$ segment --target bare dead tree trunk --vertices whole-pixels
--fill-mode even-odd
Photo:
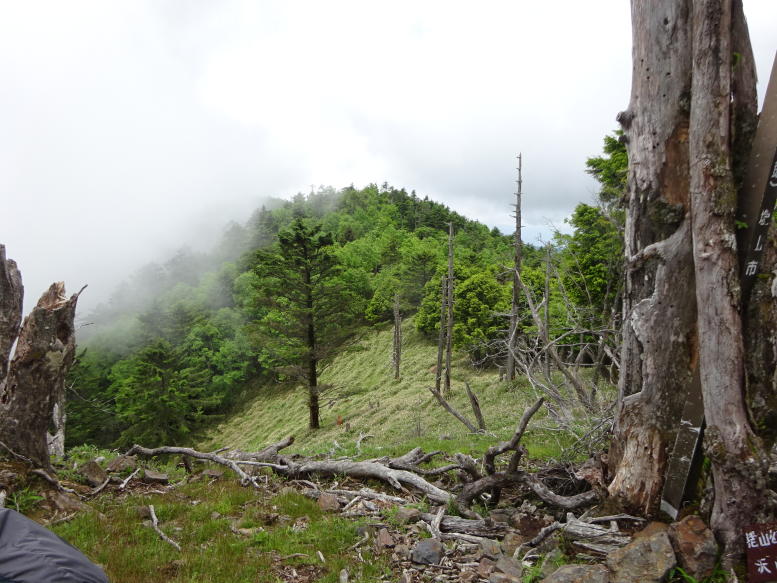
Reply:
[[[453,247],[453,223],[449,223],[448,254],[447,296],[446,349],[445,379],[444,386],[444,394],[449,395],[451,391],[451,371],[452,349],[453,326],[454,278]]]
[[[626,289],[624,299],[624,331],[618,416],[611,450],[615,475],[609,493],[649,514],[657,510],[669,446],[678,423],[678,414],[696,376],[706,419],[705,451],[712,463],[715,496],[710,524],[725,549],[724,564],[731,567],[743,549],[741,538],[744,524],[774,518],[766,488],[767,457],[765,448],[750,423],[744,383],[754,383],[750,397],[774,393],[775,293],[759,282],[754,291],[756,306],[741,305],[740,253],[737,249],[735,215],[745,193],[738,193],[755,126],[755,71],[741,0],[632,1],[634,60],[632,99],[629,110],[619,116],[629,143],[629,210],[626,229]],[[746,314],[750,353],[746,354],[742,314]],[[767,261],[775,261],[773,236],[766,254]],[[774,273],[763,279],[774,282]]]
[[[64,284],[60,282],[52,285],[25,319],[19,334],[14,357],[10,365],[0,399],[0,439],[7,450],[45,470],[51,470],[47,440],[47,431],[52,423],[55,406],[63,407],[64,382],[66,374],[74,359],[75,347],[74,316],[79,293],[67,299]]]
[[[551,266],[551,247],[549,242],[546,246],[546,269],[544,287],[545,300],[543,313],[544,319],[543,342],[545,346],[549,346],[550,342],[549,330],[550,324],[550,314],[549,310],[550,300],[550,288]],[[550,372],[550,355],[546,354],[543,359],[544,372],[547,379],[551,379]]]
[[[520,298],[521,293],[518,279],[521,271],[522,251],[521,216],[522,176],[522,155],[518,154],[518,174],[516,194],[515,217],[513,283],[510,325],[508,332],[507,347],[506,374],[509,381],[514,380],[516,367],[515,352],[517,344]]]
[[[401,346],[402,339],[401,334],[401,329],[402,319],[400,310],[399,297],[398,292],[394,298],[393,310],[394,320],[393,348],[392,355],[392,361],[394,372],[394,380],[400,380]]]
[[[741,552],[743,548],[740,539],[745,525],[751,522],[763,505],[768,464],[766,453],[750,427],[744,392],[744,343],[740,313],[740,283],[734,219],[736,208],[737,192],[733,175],[732,133],[739,129],[733,124],[744,120],[732,119],[732,95],[735,102],[752,103],[752,117],[755,117],[755,75],[734,92],[732,84],[733,32],[735,18],[744,20],[740,0],[695,0],[693,14],[693,50],[694,60],[689,139],[691,159],[691,207],[699,337],[705,340],[699,343],[700,374],[706,423],[705,450],[712,462],[715,494],[711,526],[729,553]],[[752,68],[753,59],[749,40],[743,39],[749,53],[740,55],[740,68]],[[739,33],[747,35],[745,26]]]
[[[691,83],[691,27],[690,0],[632,0],[633,60],[632,92],[629,108],[617,116],[624,130],[629,157],[628,206],[625,232],[626,273],[621,368],[614,435],[610,453],[612,481],[608,491],[627,507],[649,515],[657,511],[669,450],[674,440],[684,397],[692,381],[698,338],[695,323],[696,308],[690,224],[688,133]]]
[[[440,317],[438,339],[438,344],[435,383],[435,390],[439,392],[441,389],[443,362],[443,354],[445,342],[446,324],[446,318],[447,312],[446,308],[447,300],[447,276],[443,275],[441,278],[441,284]]]
[[[23,290],[21,275],[14,261],[6,258],[5,246],[0,243],[0,394],[2,392],[8,369],[12,348],[18,334],[22,316]]]

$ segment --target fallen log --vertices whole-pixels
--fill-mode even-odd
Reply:
[[[439,526],[442,533],[460,533],[483,538],[495,538],[504,536],[508,530],[507,526],[501,523],[495,522],[488,523],[482,519],[470,519],[454,516],[446,515],[443,516]],[[430,522],[434,520],[437,515],[430,513],[421,513],[420,518],[426,522]]]
[[[235,461],[228,459],[213,453],[209,453],[199,452],[190,448],[165,446],[156,448],[148,448],[135,444],[125,455],[129,456],[138,454],[150,457],[160,455],[186,455],[195,458],[208,460],[218,464],[223,465],[231,469],[240,477],[241,483],[243,486],[250,484],[257,488],[259,487],[255,478],[249,475],[238,466]]]
[[[297,478],[312,475],[322,475],[326,476],[341,475],[362,479],[375,479],[384,482],[401,491],[406,491],[403,484],[411,487],[425,494],[432,502],[446,504],[454,499],[450,493],[435,486],[416,474],[406,470],[393,469],[379,463],[369,461],[357,462],[346,460],[333,460],[307,461],[300,463],[285,460],[287,464],[266,464],[279,474]]]
[[[271,461],[276,459],[280,450],[287,448],[294,443],[294,436],[289,436],[284,439],[268,446],[257,452],[245,452],[241,450],[234,450],[230,451],[223,456],[223,458],[244,461],[253,461],[257,462],[266,461]]]

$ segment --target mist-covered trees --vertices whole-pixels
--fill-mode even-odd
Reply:
[[[393,322],[396,300],[404,317],[414,317],[416,328],[432,337],[439,323],[440,276],[447,270],[447,223],[454,223],[455,326],[453,332],[454,347],[468,354],[471,362],[487,366],[502,357],[509,310],[511,238],[461,216],[445,206],[384,184],[340,190],[324,189],[286,201],[269,201],[243,225],[229,225],[222,243],[210,254],[180,253],[172,260],[150,265],[128,279],[111,302],[102,307],[82,334],[78,356],[68,382],[69,445],[88,441],[105,446],[143,440],[146,445],[157,445],[167,438],[181,443],[193,440],[209,419],[217,419],[271,379],[290,384],[303,382],[311,399],[311,426],[318,424],[315,401],[319,392],[318,375],[333,351],[357,325],[382,326]],[[617,253],[597,212],[580,211],[570,236],[553,241],[549,309],[553,333],[563,334],[569,330],[573,310],[580,312],[593,301],[593,313],[600,314],[608,267]],[[547,274],[545,249],[524,245],[524,280],[536,297],[542,298]],[[537,333],[527,307],[520,316],[529,335]],[[165,407],[153,407],[155,398],[166,402]]]

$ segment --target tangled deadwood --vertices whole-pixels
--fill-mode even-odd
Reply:
[[[456,506],[461,514],[471,520],[481,520],[481,516],[472,509],[472,505],[487,493],[491,494],[490,502],[495,505],[503,488],[515,486],[526,488],[550,506],[570,510],[593,504],[598,496],[591,490],[568,496],[555,493],[533,474],[519,468],[524,450],[519,443],[532,417],[542,407],[543,399],[539,399],[534,405],[526,410],[510,440],[496,444],[488,449],[480,463],[466,454],[457,454],[444,466],[432,469],[422,468],[421,464],[427,463],[442,452],[425,453],[418,447],[399,457],[356,461],[349,459],[311,459],[281,455],[280,451],[293,443],[292,436],[256,452],[231,451],[224,454],[200,452],[189,448],[173,447],[161,447],[150,449],[135,444],[126,455],[157,456],[167,454],[177,455],[210,461],[228,467],[238,475],[243,485],[258,485],[249,468],[267,468],[279,475],[292,479],[303,479],[313,476],[345,476],[358,480],[377,480],[403,492],[417,492],[433,503]],[[437,483],[433,484],[426,478],[444,475],[450,472],[458,472],[459,481],[447,489]],[[513,452],[506,465],[502,467],[498,464],[498,456],[509,452]]]

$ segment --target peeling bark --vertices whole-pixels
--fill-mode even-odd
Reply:
[[[755,72],[741,0],[632,0],[634,59],[632,99],[629,110],[619,116],[629,145],[629,208],[626,232],[627,267],[621,376],[617,419],[611,453],[615,476],[608,490],[628,506],[649,515],[657,511],[669,447],[674,437],[683,400],[696,373],[706,418],[705,451],[712,463],[714,493],[711,526],[725,549],[724,564],[731,567],[743,549],[740,538],[745,524],[769,519],[766,449],[751,426],[745,392],[760,402],[752,418],[762,423],[775,418],[767,412],[766,402],[773,402],[775,358],[774,325],[776,321],[771,274],[757,282],[753,304],[742,307],[740,268],[735,215],[748,216],[740,192],[755,127]],[[774,263],[773,239],[765,261]]]
[[[23,287],[21,275],[14,261],[6,258],[5,246],[0,243],[0,394],[2,392],[8,369],[12,347],[17,337],[22,317]]]
[[[629,154],[628,203],[625,238],[626,272],[619,397],[610,458],[612,480],[609,493],[621,500],[624,506],[650,515],[657,511],[668,452],[674,440],[684,397],[693,378],[695,338],[695,303],[689,210],[688,134],[691,65],[690,0],[632,0],[633,56],[632,94],[628,110],[619,114]]]
[[[64,407],[64,378],[74,358],[75,348],[74,316],[79,293],[68,299],[65,295],[64,283],[54,283],[41,297],[36,306],[24,320],[0,399],[0,440],[11,450],[41,468],[51,470],[47,440],[47,432],[53,422],[55,406]]]

